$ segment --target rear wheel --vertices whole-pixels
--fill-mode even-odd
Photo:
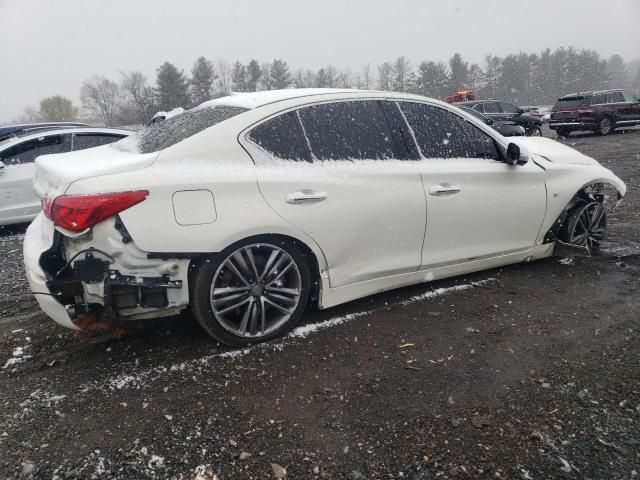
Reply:
[[[603,136],[607,135],[611,133],[613,129],[613,122],[611,118],[609,117],[603,117],[599,122],[597,128],[597,133],[598,133]]]
[[[571,210],[562,228],[560,238],[568,244],[586,247],[593,251],[598,249],[605,237],[606,231],[606,212],[602,203],[595,201],[585,202],[578,205]]]
[[[527,130],[527,136],[542,136],[542,131],[540,127],[536,126],[534,126]]]
[[[239,346],[264,341],[277,336],[291,329],[300,319],[306,307],[310,291],[310,272],[305,256],[296,245],[282,241],[258,242],[254,241],[236,244],[215,257],[200,264],[193,278],[192,293],[192,307],[194,315],[200,324],[213,338],[226,345]]]

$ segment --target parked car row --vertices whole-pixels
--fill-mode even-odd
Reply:
[[[474,101],[458,102],[453,105],[468,108],[485,116],[495,121],[503,122],[507,121],[523,127],[527,136],[541,136],[542,132],[541,127],[543,122],[539,116],[528,113],[523,109],[510,103],[506,102],[491,100],[478,100]]]

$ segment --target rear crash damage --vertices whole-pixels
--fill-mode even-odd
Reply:
[[[49,295],[64,308],[68,319],[59,322],[60,312],[52,318],[62,325],[69,328],[69,321],[78,329],[86,329],[87,325],[95,322],[107,326],[114,326],[122,321],[174,315],[185,309],[189,302],[188,284],[189,258],[172,258],[171,254],[156,254],[144,252],[135,246],[120,219],[116,216],[103,221],[84,232],[76,233],[55,226],[51,247],[41,254],[38,263],[43,274],[46,291],[41,295]],[[42,297],[33,290],[42,307]],[[29,241],[29,231],[25,242]]]

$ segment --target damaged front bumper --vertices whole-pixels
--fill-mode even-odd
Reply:
[[[117,218],[110,219],[81,234],[73,234],[57,228],[41,213],[28,228],[24,243],[24,259],[30,286],[42,310],[55,321],[66,328],[79,329],[77,319],[83,317],[110,323],[116,320],[128,320],[159,317],[177,314],[188,305],[189,295],[187,282],[190,258],[171,259],[170,254],[165,256],[151,255],[137,248]]]

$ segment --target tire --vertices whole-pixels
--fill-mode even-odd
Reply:
[[[568,129],[562,128],[558,128],[556,131],[557,136],[560,137],[567,137],[570,135],[571,131]]]
[[[614,121],[609,117],[605,116],[598,122],[597,129],[597,133],[602,136],[606,136],[612,132],[614,128]]]
[[[533,136],[540,137],[542,136],[542,131],[540,127],[536,126],[529,128],[526,133],[528,137],[529,136]]]
[[[306,255],[294,242],[264,237],[257,237],[236,243],[217,254],[207,258],[197,266],[191,282],[191,307],[196,320],[208,334],[220,343],[231,346],[242,346],[265,341],[281,335],[294,327],[303,315],[309,299],[311,285],[310,270]]]
[[[607,224],[606,211],[602,203],[594,201],[583,201],[571,209],[568,213],[566,220],[561,228],[559,237],[563,241],[568,244],[586,247],[591,251],[597,251],[600,247],[606,235],[606,222]]]

